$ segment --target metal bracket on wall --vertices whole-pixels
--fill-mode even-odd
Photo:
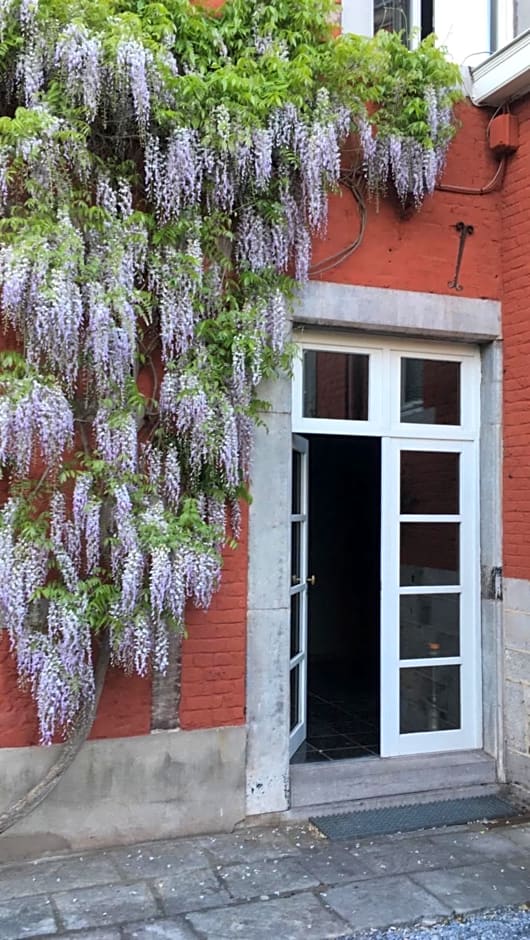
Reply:
[[[495,566],[491,567],[483,566],[481,570],[481,597],[486,600],[503,601],[503,570],[502,566]]]
[[[454,227],[460,238],[457,256],[455,275],[453,280],[449,281],[448,284],[449,288],[460,291],[464,288],[459,282],[459,278],[465,244],[467,237],[473,235],[475,226],[466,224],[462,221],[459,221]]]
[[[490,598],[494,600],[503,600],[503,570],[501,566],[491,568]]]

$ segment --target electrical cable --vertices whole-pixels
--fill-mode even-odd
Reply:
[[[500,160],[496,171],[492,179],[483,187],[468,187],[457,185],[440,183],[435,186],[436,190],[446,192],[469,195],[484,195],[490,193],[495,190],[499,181],[502,184],[506,167],[506,156],[502,156]],[[489,142],[491,124],[501,110],[505,113],[509,112],[508,104],[501,104],[494,112],[490,119],[486,128],[486,137]]]
[[[310,267],[309,278],[314,279],[337,267],[350,257],[359,247],[363,241],[367,223],[367,207],[358,183],[360,179],[359,169],[355,168],[342,172],[339,181],[340,185],[351,192],[359,211],[359,230],[355,240],[347,245],[339,251],[325,257]]]
[[[504,173],[506,166],[506,157],[502,156],[497,169],[493,177],[488,184],[481,188],[460,186],[459,185],[445,184],[441,183],[436,185],[436,190],[446,192],[470,195],[484,195],[490,193],[495,190],[499,181],[504,177]]]

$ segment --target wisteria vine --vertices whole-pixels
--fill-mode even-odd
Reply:
[[[342,144],[357,126],[369,190],[379,192],[393,179],[400,198],[411,191],[417,203],[432,189],[450,138],[453,73],[432,45],[438,72],[422,98],[423,120],[417,135],[384,129],[374,136],[364,105],[372,96],[365,82],[373,52],[357,38],[333,38],[332,0],[230,0],[216,13],[185,0],[152,3],[114,0],[0,0],[0,200],[1,204],[0,299],[4,338],[0,361],[0,454],[5,500],[0,516],[0,627],[7,629],[21,676],[36,700],[42,742],[69,732],[94,699],[94,637],[109,632],[113,663],[139,675],[168,668],[169,630],[182,630],[188,602],[206,609],[221,580],[221,551],[228,532],[238,540],[241,501],[249,474],[258,385],[289,364],[288,319],[292,284],[309,276],[312,237],[326,230],[328,192],[339,185]],[[375,58],[388,65],[389,55],[382,42]]]

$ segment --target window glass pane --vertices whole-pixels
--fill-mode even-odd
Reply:
[[[303,411],[304,417],[315,418],[368,421],[368,395],[369,355],[305,350],[304,355],[304,384]]]
[[[459,425],[461,420],[460,413],[460,363],[435,360],[408,358],[401,359],[401,421],[407,423],[418,423],[444,425]]]
[[[402,669],[400,675],[400,730],[401,734],[457,729],[461,727],[460,710],[460,667],[456,665],[408,668]]]
[[[430,656],[437,657],[459,656],[460,652],[460,595],[439,594],[438,595],[408,595],[400,597],[400,658],[405,659],[424,659]]]
[[[300,671],[299,666],[295,666],[290,672],[290,730],[292,731],[300,722],[301,718],[299,705]]]
[[[293,586],[300,583],[301,579],[301,529],[302,523],[298,522],[293,522],[291,526],[291,583]]]
[[[405,586],[440,585],[459,584],[459,531],[460,527],[458,523],[401,523],[400,575],[400,585]]]
[[[408,0],[374,0],[374,33],[381,29],[385,29],[388,31],[403,31],[408,35],[411,25],[409,21],[409,4]]]
[[[300,652],[301,642],[301,619],[301,605],[302,595],[300,591],[299,591],[291,596],[291,650],[290,654],[292,658]]]
[[[298,450],[293,450],[292,489],[292,513],[297,514],[301,513],[302,466],[302,455]]]
[[[401,514],[459,514],[459,454],[455,453],[423,452],[417,451],[401,451]]]

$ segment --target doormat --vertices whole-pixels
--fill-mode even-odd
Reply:
[[[330,839],[339,841],[360,837],[380,835],[477,822],[517,816],[518,812],[514,806],[496,796],[482,796],[478,797],[404,805],[311,818],[310,821],[325,835]]]

